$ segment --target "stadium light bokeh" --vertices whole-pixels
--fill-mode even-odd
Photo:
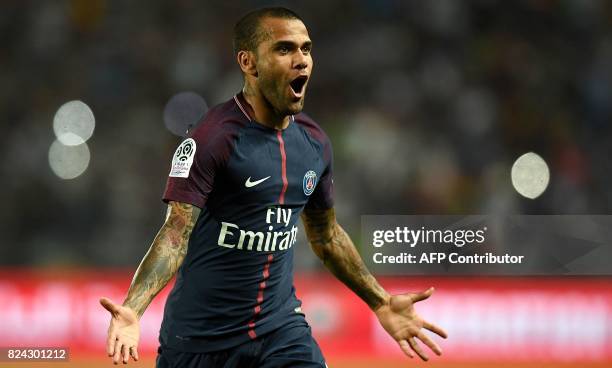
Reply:
[[[72,100],[62,105],[57,111],[53,119],[53,128],[56,138],[49,148],[48,157],[50,168],[59,178],[66,180],[77,178],[87,170],[90,162],[90,151],[86,142],[90,139],[93,134],[95,127],[95,117],[90,107],[82,101],[76,100]]]
[[[181,92],[171,97],[165,106],[163,116],[163,120],[166,127],[172,134],[182,137],[187,136],[189,131],[193,129],[208,110],[208,106],[204,98],[194,92]]]
[[[540,196],[547,188],[550,180],[550,172],[547,164],[541,156],[533,152],[529,152],[520,156],[514,163],[511,170],[511,176],[512,184],[516,191],[523,196],[530,199],[534,199]]]
[[[66,103],[61,106],[56,113],[53,120],[53,129],[58,141],[65,145],[70,146],[80,145],[88,140],[93,134],[95,126],[95,118],[93,113],[88,105],[78,100],[74,100]]]
[[[70,146],[62,144],[59,140],[55,140],[51,145],[48,156],[50,166],[52,170],[59,178],[67,180],[76,178],[83,174],[89,166],[90,160],[90,152],[87,143],[83,143],[78,145],[72,145]]]

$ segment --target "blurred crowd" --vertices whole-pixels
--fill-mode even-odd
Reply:
[[[612,206],[611,122],[612,116],[612,4],[601,0],[523,1],[482,0],[465,1],[445,0],[423,1],[381,0],[337,1],[314,0],[307,2],[275,2],[293,9],[304,18],[313,41],[314,71],[307,95],[305,111],[327,131],[334,145],[336,204],[339,220],[359,244],[361,214],[607,214]],[[198,93],[210,106],[225,101],[241,89],[242,81],[231,47],[232,28],[237,19],[250,9],[271,4],[263,1],[82,1],[3,2],[0,12],[0,86],[1,158],[0,265],[136,266],[162,222],[166,206],[160,201],[174,148],[181,139],[164,128],[163,107],[175,94],[187,91]],[[62,103],[79,99],[91,106],[97,124],[89,145],[92,160],[85,174],[73,180],[60,180],[49,168],[48,149],[55,138],[52,127],[53,116]],[[529,150],[538,153],[550,166],[551,180],[548,189],[536,200],[523,199],[512,187],[509,171],[515,159]],[[319,267],[304,242],[298,246],[297,268],[304,269]]]

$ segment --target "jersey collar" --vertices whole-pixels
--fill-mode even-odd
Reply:
[[[253,119],[250,117],[255,115],[253,110],[249,103],[248,103],[244,97],[242,90],[241,92],[240,92],[234,96],[234,100],[237,105],[244,115],[249,122],[253,122]]]
[[[241,111],[245,117],[249,122],[259,124],[252,117],[256,116],[250,104],[245,99],[242,91],[233,97],[236,104]],[[295,115],[290,115],[291,122],[295,122]]]

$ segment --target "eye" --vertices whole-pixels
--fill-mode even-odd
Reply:
[[[285,46],[279,46],[278,50],[280,54],[283,54],[284,55],[289,53],[290,51],[289,47]]]
[[[303,46],[305,47],[301,47],[303,48],[301,49],[304,54],[308,54],[310,53],[312,48],[310,47],[312,46]]]

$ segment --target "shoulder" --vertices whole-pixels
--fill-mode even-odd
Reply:
[[[325,132],[311,117],[306,114],[302,112],[294,116],[294,121],[298,126],[306,131],[311,138],[315,140],[322,145],[326,146],[331,144],[329,138]]]
[[[242,114],[232,99],[217,105],[209,109],[196,128],[190,133],[189,138],[193,139],[198,146],[203,146],[213,148],[220,146],[225,146],[235,140],[238,136],[240,132],[247,124]]]

